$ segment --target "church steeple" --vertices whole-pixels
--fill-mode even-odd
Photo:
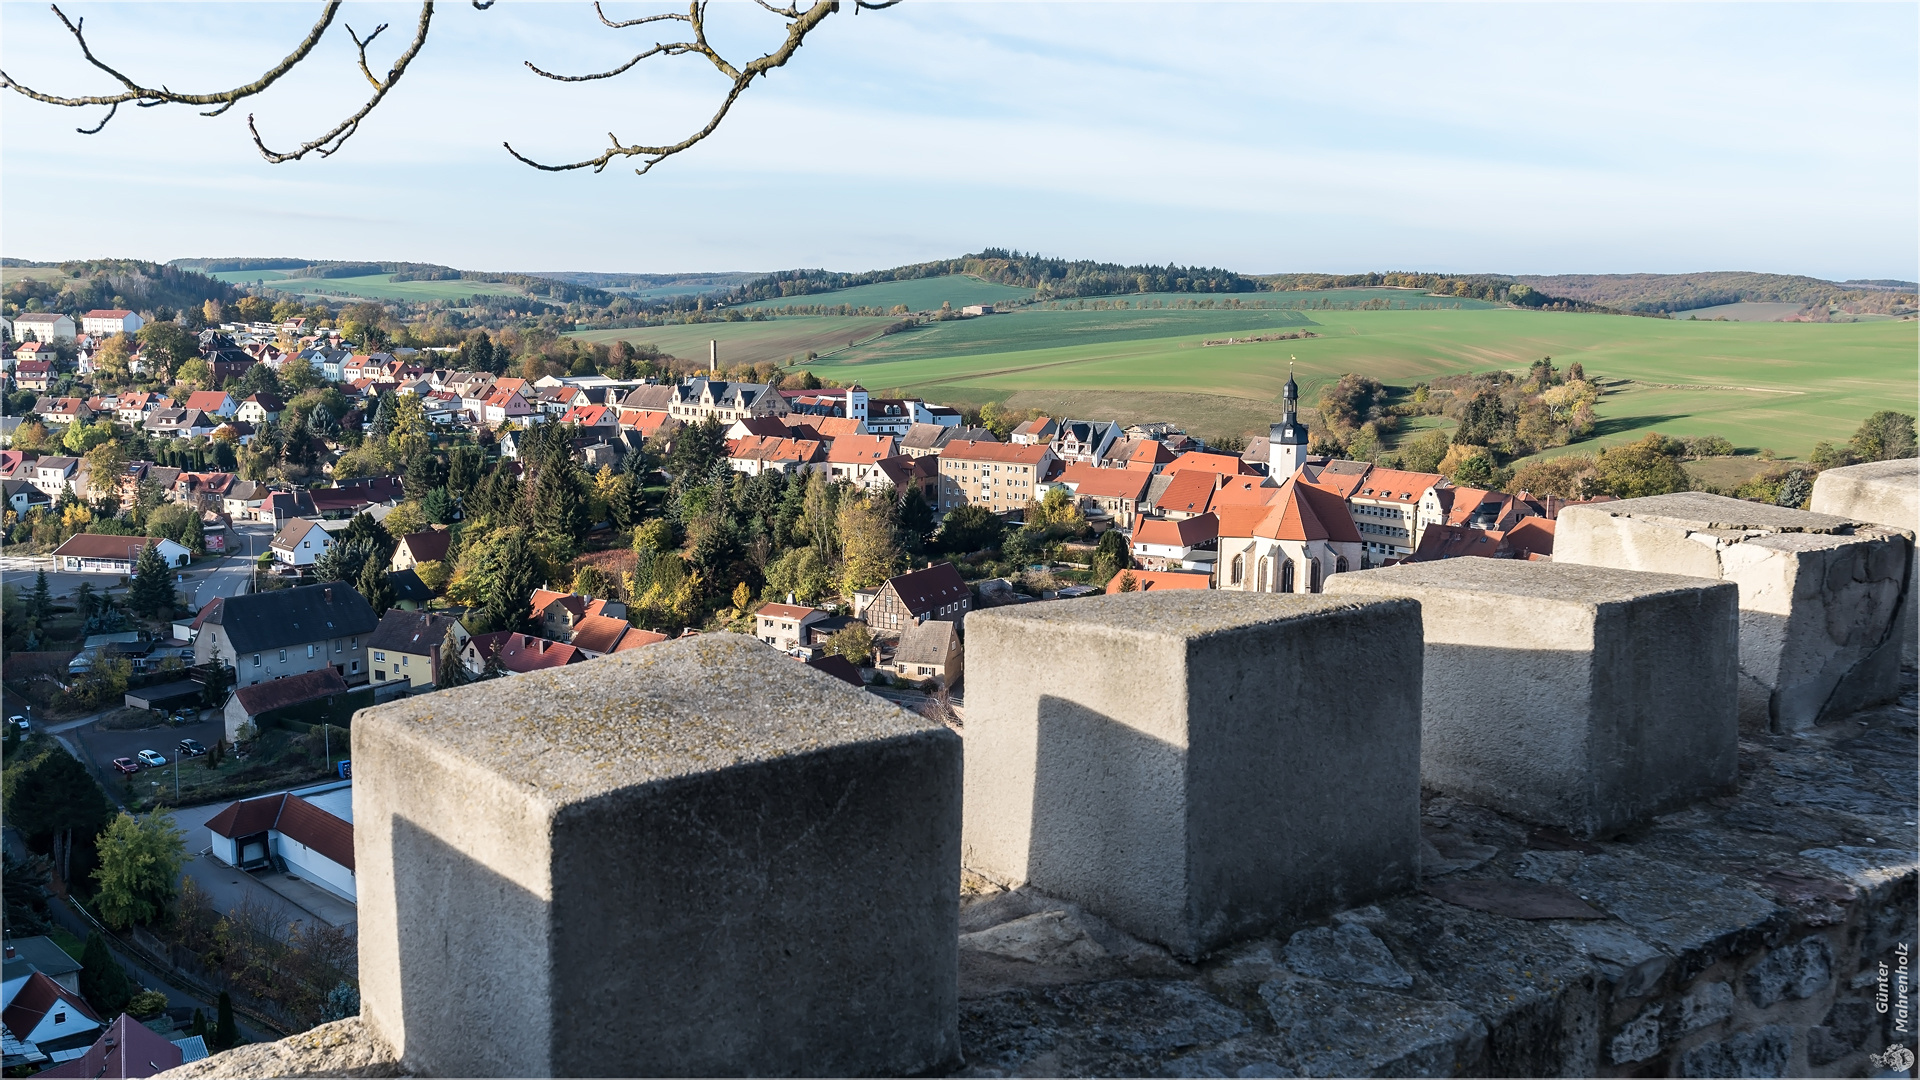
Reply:
[[[1298,389],[1290,361],[1289,376],[1282,393],[1282,420],[1270,426],[1269,443],[1269,475],[1282,480],[1292,476],[1304,464],[1307,442],[1307,429],[1298,420]]]

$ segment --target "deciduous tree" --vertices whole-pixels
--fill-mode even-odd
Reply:
[[[177,892],[176,880],[185,860],[184,835],[166,810],[156,810],[138,819],[123,812],[110,823],[98,840],[99,865],[93,875],[97,885],[95,900],[102,921],[118,930],[162,919]]]

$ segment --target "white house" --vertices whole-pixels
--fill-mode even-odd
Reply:
[[[72,536],[53,552],[55,566],[64,573],[100,573],[131,576],[143,549],[150,545],[157,545],[162,560],[170,568],[186,567],[192,558],[190,550],[171,539],[82,533]]]
[[[13,330],[15,340],[24,341],[30,333],[36,341],[44,342],[73,341],[77,336],[76,324],[70,316],[57,313],[26,313],[15,316]]]
[[[351,901],[357,901],[350,783],[292,792],[235,802],[207,822],[213,856],[229,865],[244,870],[266,867],[276,858],[284,861],[289,872]]]
[[[81,995],[60,985],[44,973],[35,970],[25,981],[5,1008],[2,1022],[15,1039],[32,1045],[56,1063],[83,1056],[105,1024]]]
[[[98,340],[116,333],[136,334],[145,324],[145,320],[134,311],[123,309],[96,309],[82,315],[81,328],[84,333]]]
[[[297,518],[288,522],[272,540],[270,546],[275,559],[289,566],[302,567],[311,565],[333,545],[332,537],[318,522],[304,518]]]

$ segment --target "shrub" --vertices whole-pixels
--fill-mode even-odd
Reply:
[[[146,990],[134,995],[127,1004],[125,1011],[137,1019],[150,1019],[158,1015],[167,1008],[168,998],[163,992]]]

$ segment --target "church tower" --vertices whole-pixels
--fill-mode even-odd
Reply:
[[[1304,463],[1307,450],[1307,429],[1297,418],[1298,392],[1290,363],[1289,378],[1283,392],[1283,412],[1281,422],[1270,425],[1269,444],[1269,475],[1279,482],[1294,476]]]

